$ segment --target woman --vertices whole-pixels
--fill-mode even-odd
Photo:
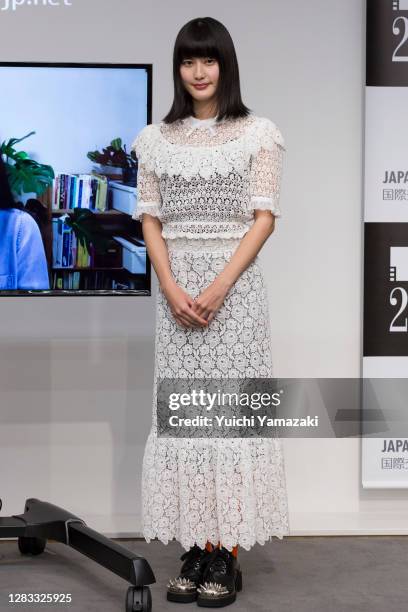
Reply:
[[[49,290],[49,280],[46,257],[39,227],[31,215],[18,207],[13,198],[8,181],[5,165],[0,155],[0,290]]]
[[[283,455],[279,438],[174,439],[157,436],[157,378],[246,378],[272,377],[269,315],[264,277],[257,254],[274,229],[275,217],[280,215],[278,203],[284,142],[280,131],[270,119],[254,116],[241,100],[238,65],[233,43],[227,30],[220,22],[208,17],[189,21],[181,30],[176,39],[173,60],[175,97],[170,111],[161,123],[144,126],[133,144],[139,162],[137,207],[133,217],[142,220],[146,246],[159,281],[157,308],[153,405],[153,422],[144,453],[142,484],[143,530],[146,541],[156,537],[164,543],[176,538],[186,550],[180,574],[168,583],[167,598],[172,601],[196,601],[199,606],[221,607],[233,602],[242,585],[242,574],[238,559],[238,545],[248,550],[257,542],[263,544],[274,535],[281,539],[289,532]]]

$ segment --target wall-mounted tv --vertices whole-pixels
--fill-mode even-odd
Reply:
[[[151,268],[143,237],[141,223],[131,218],[136,205],[137,181],[137,160],[130,147],[139,131],[151,121],[152,91],[152,64],[116,64],[20,63],[0,62],[0,68],[0,152],[15,202],[15,207],[0,207],[0,296],[150,295]]]

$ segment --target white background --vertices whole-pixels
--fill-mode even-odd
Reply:
[[[153,62],[153,122],[161,121],[172,102],[172,54],[175,37],[182,25],[193,17],[208,15],[223,21],[234,39],[239,62],[243,100],[256,114],[271,118],[284,134],[286,149],[281,197],[283,215],[261,252],[268,284],[276,377],[356,377],[360,376],[362,303],[362,170],[365,55],[365,3],[361,0],[293,0],[289,2],[274,0],[232,0],[200,2],[189,1],[73,0],[73,8],[29,7],[0,15],[0,48],[2,60]],[[107,534],[139,532],[141,460],[151,421],[156,283],[153,298],[3,298],[0,302],[0,403],[1,409],[0,450],[1,492],[5,514],[21,513],[26,497],[35,496],[65,506]],[[339,533],[405,533],[408,491],[362,491],[360,440],[284,440],[292,534]]]
[[[366,144],[365,165],[365,196],[367,204],[364,217],[366,222],[408,222],[408,200],[383,200],[383,189],[407,189],[407,183],[384,183],[385,175],[385,170],[397,172],[405,170],[405,165],[408,137],[408,124],[405,120],[408,101],[408,87],[377,87],[371,86],[366,88],[366,108],[365,119],[366,123],[365,140]]]

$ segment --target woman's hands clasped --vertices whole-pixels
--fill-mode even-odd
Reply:
[[[163,289],[173,315],[178,324],[186,328],[207,327],[223,303],[230,288],[230,286],[216,279],[194,300],[187,292],[174,282],[170,286]]]
[[[226,296],[230,289],[229,285],[225,283],[217,277],[208,287],[204,289],[194,301],[193,306],[194,310],[197,314],[205,319],[210,323],[224,302]]]

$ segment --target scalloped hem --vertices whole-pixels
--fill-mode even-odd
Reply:
[[[267,210],[271,212],[275,217],[281,217],[281,211],[279,207],[277,199],[275,198],[263,196],[252,196],[250,200],[249,207],[249,212],[252,213],[256,210]]]
[[[146,535],[143,530],[143,536],[148,544],[153,540],[157,540],[167,546],[170,542],[176,541],[179,542],[184,549],[188,550],[196,544],[203,549],[208,541],[214,539],[212,535],[199,539],[183,539],[175,535],[173,537],[161,535],[157,532],[154,532],[154,535]],[[274,537],[282,541],[286,537],[290,535],[289,529],[286,530],[274,531],[264,538],[258,538],[252,539],[249,543],[247,539],[243,540],[239,538],[235,545],[223,544],[221,541],[221,545],[231,552],[234,546],[238,544],[238,547],[248,551],[256,544],[263,546],[268,542],[271,542]],[[216,538],[218,541],[222,538]]]
[[[250,212],[252,212],[256,210],[260,210],[264,211],[266,210],[272,213],[274,217],[280,218],[282,215],[280,210],[271,208],[266,205],[254,205],[253,208],[250,209]]]
[[[136,208],[132,215],[132,219],[140,221],[142,218],[143,213],[149,214],[158,218],[161,219],[160,203],[153,201],[149,201],[151,202],[140,200],[137,204]]]
[[[202,233],[188,232],[178,231],[162,232],[162,237],[166,239],[188,238],[191,239],[215,239],[213,238],[227,239],[242,238],[247,232],[251,228],[246,228],[235,232],[218,233],[216,232]]]

